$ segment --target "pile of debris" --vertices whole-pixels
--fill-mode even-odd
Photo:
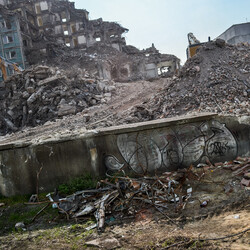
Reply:
[[[64,71],[54,67],[49,67],[40,65],[26,70],[20,74],[14,75],[0,85],[0,97],[1,101],[0,108],[0,134],[5,134],[9,132],[14,132],[24,127],[41,125],[49,121],[53,121],[66,115],[70,115],[78,113],[91,106],[107,102],[111,97],[111,93],[114,89],[112,82],[106,81],[101,81],[96,78],[92,78],[87,72],[78,68],[73,68]]]
[[[250,104],[249,100],[250,96],[250,44],[240,44],[236,46],[215,42],[208,42],[201,47],[195,56],[187,60],[180,72],[179,77],[174,77],[172,81],[167,83],[162,92],[152,95],[151,99],[139,106],[132,109],[128,115],[136,118],[134,120],[144,121],[161,118],[171,117],[196,112],[213,112],[232,115],[249,115],[250,111]]]
[[[94,215],[96,219],[96,223],[90,226],[87,230],[97,227],[101,232],[104,228],[105,224],[110,224],[126,220],[135,218],[138,211],[144,208],[151,208],[155,210],[171,223],[178,224],[176,218],[204,215],[203,208],[210,207],[205,213],[211,212],[215,212],[218,207],[223,207],[228,200],[235,205],[237,202],[242,204],[242,199],[249,200],[250,175],[250,158],[245,158],[239,157],[234,161],[222,163],[217,163],[213,165],[209,162],[206,164],[199,164],[195,167],[191,166],[187,169],[180,169],[174,172],[166,172],[159,176],[145,176],[137,178],[132,178],[125,175],[121,176],[122,172],[110,174],[106,174],[109,178],[99,182],[97,188],[88,190],[79,191],[65,198],[60,198],[58,192],[52,196],[48,194],[50,204],[60,212],[66,215],[68,219],[73,218],[79,219],[87,215]]]

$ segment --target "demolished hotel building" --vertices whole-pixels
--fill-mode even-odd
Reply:
[[[129,30],[114,22],[108,22],[104,21],[100,18],[95,20],[89,20],[89,11],[75,8],[75,3],[67,0],[45,0],[41,1],[37,0],[0,0],[0,18],[2,26],[0,30],[0,41],[1,45],[0,55],[25,68],[29,65],[40,63],[57,56],[55,52],[55,47],[64,51],[68,48],[78,50],[80,54],[90,48],[100,46],[111,47],[108,50],[118,51],[121,60],[108,60],[100,57],[93,62],[100,78],[124,81],[130,80],[156,78],[160,75],[169,74],[174,74],[179,68],[180,60],[174,56],[161,54],[153,45],[150,49],[140,51],[132,46],[127,46],[123,34]],[[113,56],[117,57],[116,51],[109,56]],[[10,70],[9,75],[14,74]]]

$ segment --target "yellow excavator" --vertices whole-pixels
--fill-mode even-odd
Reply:
[[[5,58],[1,56],[0,57],[0,69],[2,73],[3,80],[6,80],[8,76],[7,69],[8,67],[12,68],[15,72],[19,72],[18,73],[23,71],[23,69],[16,63],[14,63]]]
[[[190,58],[196,54],[196,50],[203,44],[205,43],[202,43],[195,37],[193,33],[189,32],[187,36],[188,36],[188,39],[189,45],[187,49],[187,58]]]

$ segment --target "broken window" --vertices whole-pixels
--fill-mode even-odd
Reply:
[[[27,14],[29,13],[27,11],[26,14],[28,16],[28,20],[31,24],[35,25],[35,23],[34,18]]]
[[[55,27],[55,34],[59,34],[62,33],[62,26],[60,25],[56,26]]]
[[[67,26],[63,26],[63,29],[64,35],[69,35],[68,27]]]
[[[75,47],[79,46],[78,45],[78,40],[75,36],[73,39],[74,48]]]
[[[60,21],[61,19],[60,20],[60,15],[57,13],[55,13],[54,16],[55,17],[55,21]]]
[[[11,29],[12,25],[11,27],[11,22],[9,21],[7,21],[6,24],[7,29]]]
[[[39,17],[37,18],[38,26],[42,27],[40,26],[43,26],[43,22],[41,17]]]
[[[68,38],[66,38],[65,41],[66,46],[70,47],[70,39]]]
[[[1,21],[0,24],[0,28],[5,28],[6,26],[6,25],[5,21]]]
[[[67,20],[67,16],[65,11],[61,13],[61,18],[62,22],[66,22]]]
[[[158,69],[158,74],[159,76],[163,76],[167,77],[171,75],[171,67],[172,69],[171,65],[169,66],[163,66],[159,68]]]
[[[22,10],[20,9],[15,10],[16,14],[17,13],[21,16],[23,16]]]
[[[23,44],[26,48],[28,45],[27,40],[23,40]]]
[[[9,66],[8,68],[9,72],[10,75],[14,75],[14,73],[15,73],[13,68]]]
[[[41,8],[40,3],[37,3],[35,6],[36,14],[41,14]]]
[[[46,49],[40,49],[40,52],[45,55],[46,55],[47,51]]]
[[[76,25],[71,25],[72,34],[73,33],[77,32],[76,31]]]
[[[13,37],[11,36],[4,36],[3,39],[3,43],[6,44],[13,42]]]
[[[89,20],[89,16],[87,12],[85,12],[85,17],[88,21]]]
[[[12,59],[16,57],[16,51],[8,51],[10,52],[6,53],[6,57],[9,59]]]

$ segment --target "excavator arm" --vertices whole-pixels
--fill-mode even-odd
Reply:
[[[1,56],[0,57],[0,68],[2,72],[3,79],[6,80],[8,75],[7,72],[7,67],[9,66],[13,68],[15,72],[20,72],[24,70],[17,64],[10,61]]]
[[[195,55],[197,50],[201,45],[202,43],[195,37],[193,33],[189,32],[187,36],[188,36],[188,39],[189,45],[187,49],[187,58],[190,58]]]
[[[189,32],[187,36],[188,36],[189,45],[199,44],[200,42],[194,35],[194,34],[190,32],[190,34]]]
[[[7,76],[7,70],[5,64],[5,63],[2,58],[1,56],[0,59],[0,67],[2,74],[3,79],[6,80]]]

